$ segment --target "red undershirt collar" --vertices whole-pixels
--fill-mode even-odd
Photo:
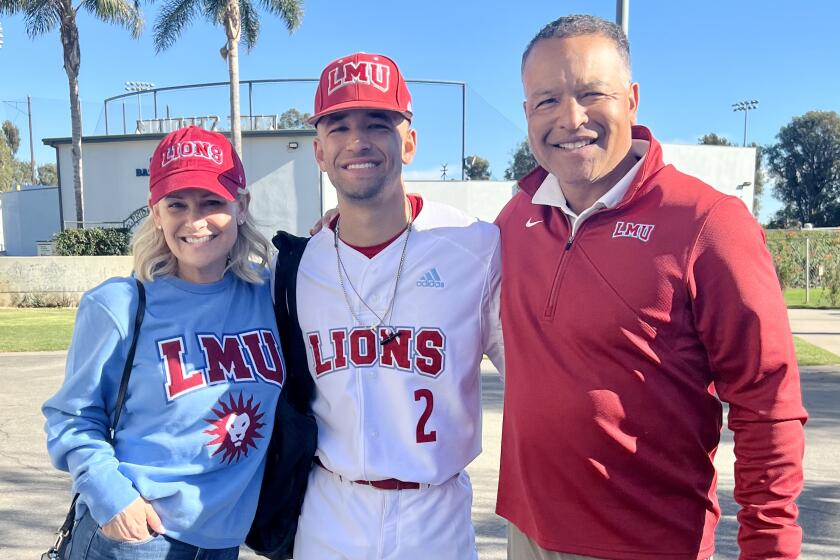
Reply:
[[[350,244],[345,242],[348,247],[352,248],[361,253],[370,259],[374,257],[402,235],[402,231],[390,239],[382,243],[376,245],[363,247]],[[412,218],[412,222],[415,221],[423,206],[423,200],[419,194],[406,194],[411,207]],[[329,228],[334,231],[339,217],[338,215],[329,223]]]

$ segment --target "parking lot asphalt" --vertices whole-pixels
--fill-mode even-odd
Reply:
[[[63,519],[70,501],[69,477],[51,467],[45,448],[40,404],[55,392],[63,378],[65,352],[0,353],[0,505],[0,559],[35,559],[53,542],[53,533]],[[804,367],[802,371],[803,397],[811,417],[806,427],[805,488],[799,500],[801,524],[805,532],[802,560],[835,560],[840,558],[840,433],[840,367]],[[491,365],[485,361],[483,368],[484,452],[468,468],[474,487],[473,513],[480,559],[501,560],[505,558],[505,522],[494,514],[502,417],[502,385]],[[737,507],[732,498],[734,457],[731,432],[724,430],[716,461],[719,472],[719,493],[723,516],[717,532],[716,560],[737,560]],[[791,313],[792,331],[840,355],[840,312]],[[258,558],[244,549],[241,558],[246,560]]]

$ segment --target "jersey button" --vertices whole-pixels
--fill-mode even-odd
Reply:
[[[374,431],[371,432],[371,437],[376,438],[378,438],[379,432],[374,430]]]

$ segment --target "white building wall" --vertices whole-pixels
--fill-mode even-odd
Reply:
[[[269,237],[279,228],[303,234],[321,213],[319,171],[315,164],[312,143],[313,132],[285,132],[281,134],[256,134],[243,136],[243,161],[252,198],[251,209],[262,232]],[[137,176],[137,169],[148,170],[150,157],[163,135],[129,135],[117,137],[87,138],[83,145],[85,218],[88,226],[123,221],[130,213],[147,204],[149,192],[149,176]],[[58,146],[63,219],[66,227],[75,227],[76,220],[71,149],[69,142],[61,141]],[[296,143],[297,149],[289,148]]]
[[[55,232],[60,230],[57,199],[58,195],[58,187],[31,187],[18,191],[0,192],[0,206],[2,234],[0,245],[4,245],[6,256],[34,256],[38,254],[37,241],[49,241]]]
[[[664,161],[675,166],[679,171],[697,177],[720,191],[740,198],[752,212],[754,196],[754,178],[756,162],[756,149],[751,147],[737,147],[706,145],[693,145],[663,144],[662,148]]]
[[[325,209],[336,206],[335,191],[326,175],[320,172],[315,161],[312,145],[313,131],[285,131],[281,133],[246,133],[243,137],[244,164],[252,196],[251,210],[262,232],[270,238],[278,228],[303,236]],[[120,222],[136,209],[146,204],[148,193],[148,176],[136,176],[136,169],[148,169],[150,155],[163,135],[128,135],[85,139],[84,150],[86,218],[88,222]],[[665,162],[674,164],[680,171],[696,176],[723,192],[738,196],[752,209],[755,156],[755,148],[664,144],[663,151]],[[447,203],[483,220],[492,221],[514,192],[514,181],[412,181],[407,183],[408,192],[418,192],[428,199]],[[58,147],[63,219],[71,228],[75,221],[71,145],[68,139],[56,142]]]

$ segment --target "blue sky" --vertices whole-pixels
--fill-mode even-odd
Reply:
[[[730,104],[743,99],[759,99],[759,108],[749,114],[748,142],[773,143],[780,128],[808,110],[840,110],[840,44],[837,39],[840,4],[834,0],[771,2],[760,0],[681,2],[631,0],[629,21],[634,77],[640,84],[640,119],[663,142],[694,143],[703,133],[714,132],[740,143],[743,133],[743,113],[732,112]],[[542,25],[564,14],[591,13],[613,20],[615,0],[440,1],[419,2],[307,0],[302,26],[291,36],[275,17],[263,15],[260,39],[251,53],[242,52],[240,63],[241,79],[316,77],[327,61],[356,50],[386,53],[397,61],[408,79],[464,81],[467,85],[467,152],[489,158],[494,178],[501,178],[516,145],[526,136],[518,65],[523,48]],[[125,81],[150,81],[160,87],[227,80],[227,67],[217,52],[225,42],[222,28],[197,19],[173,48],[157,56],[154,52],[151,32],[160,2],[144,5],[146,30],[140,40],[132,40],[126,30],[100,23],[84,12],[79,17],[82,57],[80,80],[85,134],[104,134],[103,99],[121,94]],[[6,44],[0,51],[0,119],[11,119],[26,136],[25,96],[32,95],[37,159],[40,163],[55,160],[52,150],[41,145],[40,137],[70,136],[67,84],[57,31],[32,40],[25,35],[21,17],[2,17]],[[409,176],[439,176],[441,163],[457,170],[460,156],[460,89],[453,87],[418,86],[412,89],[420,143],[418,157],[406,171]],[[313,85],[266,88],[257,91],[255,113],[279,113],[291,106],[311,112]],[[225,91],[204,91],[200,94],[162,100],[161,104],[172,103],[174,113],[225,114]],[[125,102],[129,120],[137,116],[137,101]],[[779,205],[766,197],[762,218]],[[150,118],[151,99],[141,99],[145,118]],[[29,158],[25,141],[18,156]]]

